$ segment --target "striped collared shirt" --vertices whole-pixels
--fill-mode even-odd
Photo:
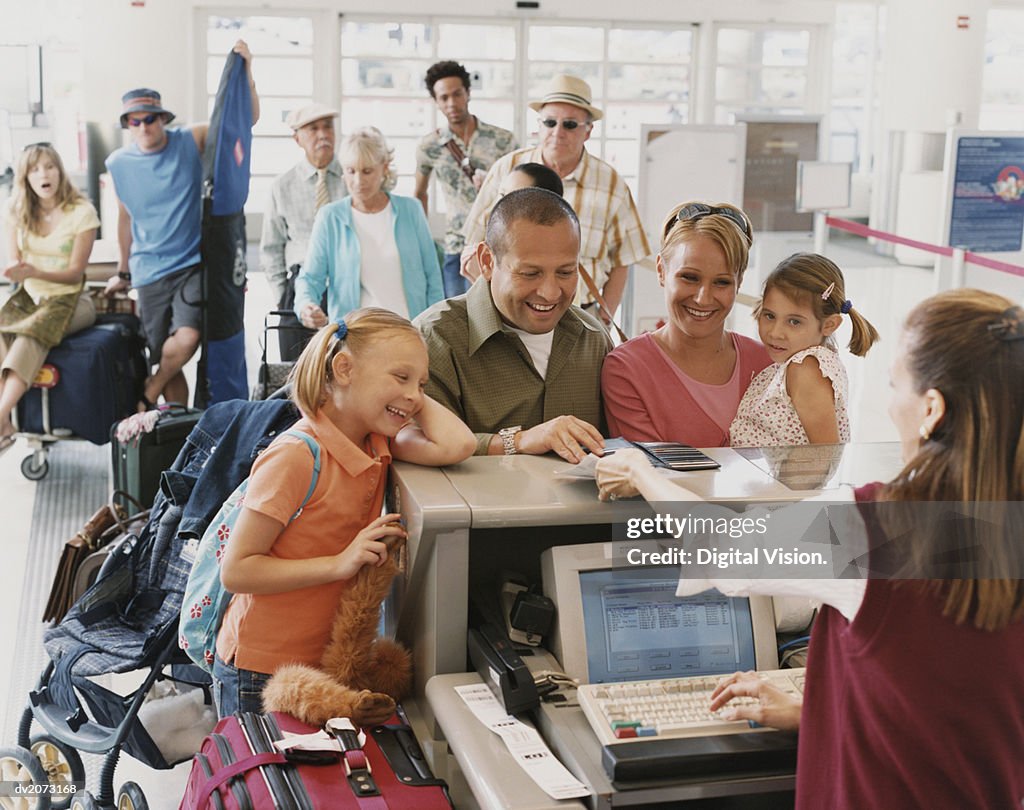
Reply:
[[[629,188],[613,167],[584,150],[582,159],[571,174],[563,179],[564,197],[572,206],[580,221],[581,231],[580,261],[592,276],[599,290],[603,287],[612,268],[634,264],[649,255],[651,251]],[[468,215],[464,229],[467,245],[484,239],[487,216],[498,199],[498,191],[503,179],[515,166],[525,162],[543,162],[540,145],[517,150],[503,157],[492,166]],[[581,289],[583,300],[589,302],[591,298],[588,291]]]
[[[315,214],[317,169],[304,157],[299,163],[273,181],[268,206],[264,214],[260,250],[260,266],[275,291],[275,302],[283,291],[288,267],[304,263]],[[330,201],[336,201],[347,195],[340,164],[335,158],[327,166],[326,182]]]

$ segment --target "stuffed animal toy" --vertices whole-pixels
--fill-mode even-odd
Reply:
[[[297,664],[280,667],[262,692],[264,710],[287,713],[310,725],[322,727],[330,717],[349,717],[356,726],[365,727],[386,722],[395,711],[395,703],[408,693],[411,683],[411,662],[409,652],[395,641],[377,637],[381,603],[388,593],[393,579],[399,570],[397,545],[390,549],[387,561],[381,566],[364,565],[343,593],[332,629],[330,640],[321,659],[320,669]]]

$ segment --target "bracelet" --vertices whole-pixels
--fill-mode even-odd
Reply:
[[[125,281],[131,281],[131,275],[129,272],[119,271],[117,274],[118,278]]]

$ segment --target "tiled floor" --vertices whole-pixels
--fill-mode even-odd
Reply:
[[[909,310],[934,290],[932,270],[898,265],[890,259],[877,255],[860,240],[835,240],[827,251],[843,267],[847,281],[848,296],[881,333],[882,341],[863,359],[844,355],[851,383],[850,400],[851,431],[856,441],[880,441],[896,439],[887,416],[887,369],[897,341],[900,323]],[[22,605],[22,583],[33,573],[26,570],[25,562],[30,536],[30,522],[35,485],[23,479],[17,469],[25,450],[20,444],[0,459],[0,477],[7,529],[5,533],[3,568],[5,572],[0,578],[0,642],[6,650],[13,651],[18,623],[38,620],[39,605]],[[166,772],[151,771],[125,756],[117,771],[117,784],[129,778],[140,782],[154,810],[177,808],[188,765]],[[247,304],[247,330],[250,378],[255,375],[258,364],[258,338],[262,333],[262,313],[270,309],[270,293],[264,278],[256,272],[251,276]],[[762,239],[760,256],[766,265],[794,250],[810,250],[809,238]],[[1024,278],[1000,278],[996,287],[1019,302],[1024,300]],[[756,336],[753,324],[742,307],[735,308],[732,328]],[[9,664],[0,664],[0,695],[7,696],[17,673],[12,673]],[[752,264],[745,291],[755,295],[766,269]],[[12,743],[15,718],[8,716],[3,726],[5,746]],[[846,326],[837,336],[844,346],[849,336]]]

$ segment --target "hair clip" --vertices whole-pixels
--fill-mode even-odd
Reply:
[[[840,305],[840,313],[845,315],[851,311],[853,307],[852,300],[847,299]]]
[[[999,340],[1006,342],[1020,340],[1024,340],[1024,310],[1015,306],[1009,308],[1002,313],[999,321],[988,326],[988,331]]]
[[[344,340],[347,336],[348,328],[343,317],[337,321],[337,330],[334,336],[340,341]]]
[[[833,292],[835,287],[835,283],[833,282],[822,292],[821,297],[822,301],[827,301]]]

